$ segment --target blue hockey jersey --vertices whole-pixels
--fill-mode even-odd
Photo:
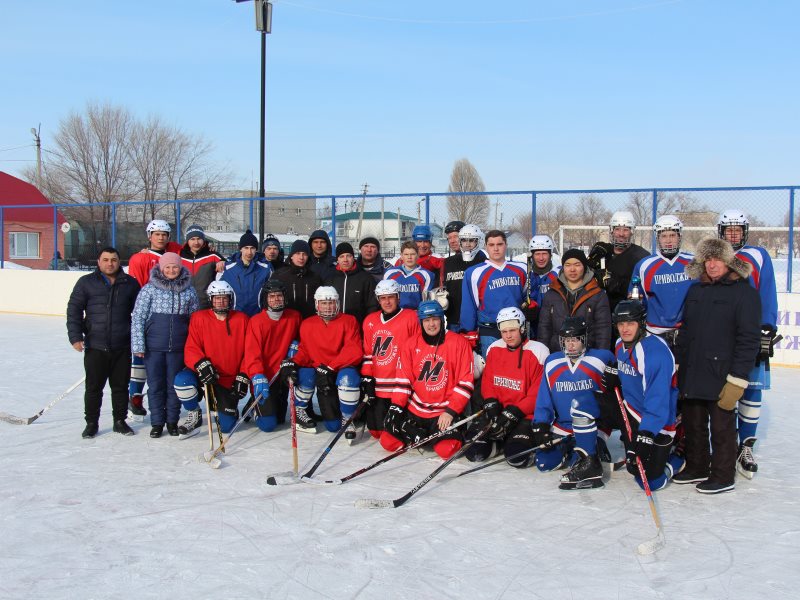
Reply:
[[[527,268],[524,263],[507,261],[500,267],[487,260],[486,262],[467,268],[462,285],[462,297],[460,326],[463,331],[476,331],[480,325],[495,327],[496,314],[504,307],[521,307],[526,298],[527,288]]]
[[[416,310],[428,291],[432,289],[435,275],[431,272],[420,267],[409,272],[402,266],[390,268],[386,270],[383,278],[396,281],[400,287],[400,307],[412,309]]]
[[[552,282],[557,279],[560,267],[554,267],[553,269],[541,275],[536,274],[533,270],[529,274],[529,297],[532,303],[534,302],[541,307],[544,296],[549,289]]]
[[[752,266],[752,272],[749,278],[751,285],[759,292],[762,308],[762,318],[761,323],[776,326],[778,309],[776,285],[774,271],[771,259],[768,253],[764,248],[755,246],[745,246],[735,255]]]
[[[659,254],[651,255],[640,260],[634,267],[633,276],[638,276],[644,292],[643,302],[647,310],[647,331],[658,334],[680,327],[685,300],[689,288],[694,282],[685,272],[685,267],[693,260],[693,255],[681,252],[670,260]],[[629,295],[633,287],[631,282],[628,291]]]

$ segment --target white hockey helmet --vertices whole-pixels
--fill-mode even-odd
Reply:
[[[626,248],[631,245],[636,226],[636,222],[633,214],[629,211],[617,211],[612,216],[609,223],[609,230],[610,240],[615,248]],[[630,229],[630,235],[626,241],[616,241],[614,235],[614,229],[618,227],[625,227]]]
[[[526,319],[522,310],[516,307],[506,307],[499,311],[496,318],[496,322],[499,330],[502,323],[509,321],[514,321],[518,324],[519,328],[524,328],[526,324]]]
[[[400,295],[400,287],[398,283],[394,280],[390,279],[384,279],[376,283],[375,292],[375,296],[378,297],[388,295]]]
[[[207,294],[211,303],[213,311],[217,314],[227,314],[232,306],[234,305],[235,293],[232,287],[227,282],[220,280],[215,280],[210,283],[207,289]],[[227,296],[229,299],[228,306],[223,308],[215,308],[213,304],[213,298],[217,296]]]
[[[484,234],[478,226],[473,224],[467,224],[459,230],[459,245],[463,260],[468,262],[474,259],[483,246],[484,240]],[[470,245],[475,244],[472,248],[465,249],[463,241],[469,241]]]
[[[673,215],[663,215],[658,218],[653,226],[653,230],[655,233],[658,246],[661,253],[670,258],[678,253],[680,249],[683,224],[679,218]],[[663,245],[659,238],[659,234],[669,231],[675,231],[678,235],[678,240],[676,245]]]
[[[339,294],[335,288],[331,286],[319,286],[314,294],[315,308],[318,315],[322,318],[328,320],[334,318],[339,313]],[[320,301],[334,301],[335,305],[333,309],[327,308],[323,310],[320,309]]]
[[[531,254],[536,251],[543,251],[541,250],[549,251],[551,255],[554,253],[555,247],[553,240],[547,235],[539,234],[532,237],[529,244],[529,250]]]
[[[171,227],[167,221],[160,219],[154,219],[149,222],[146,229],[148,236],[154,232],[165,232],[169,234],[171,233]]]
[[[734,251],[738,251],[746,244],[749,231],[749,221],[744,213],[738,209],[729,209],[720,214],[717,223],[718,238],[725,239],[725,229],[730,226],[738,226],[742,227],[742,236],[740,241],[735,244],[732,244]]]

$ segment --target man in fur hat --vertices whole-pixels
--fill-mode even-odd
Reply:
[[[748,377],[759,351],[761,332],[761,304],[758,292],[747,282],[752,266],[736,256],[730,243],[724,240],[711,238],[700,242],[693,260],[686,268],[687,275],[699,282],[690,288],[686,300],[683,324],[675,349],[678,378],[686,440],[686,468],[672,479],[676,483],[694,483],[698,492],[710,494],[733,490],[737,456],[736,406],[748,385]],[[709,421],[711,432],[711,443],[709,448]]]

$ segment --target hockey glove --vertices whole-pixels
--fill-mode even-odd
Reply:
[[[495,398],[487,398],[484,402],[483,407],[484,413],[487,418],[487,422],[495,420],[499,416],[503,409],[502,404]]]
[[[757,365],[763,362],[768,362],[768,359],[774,357],[774,340],[776,336],[776,329],[772,326],[768,324],[762,324],[761,329],[760,347],[756,362]]]
[[[552,446],[553,438],[550,424],[541,422],[532,422],[531,427],[531,440],[534,447],[544,446],[546,450]]]
[[[644,430],[640,430],[635,437],[633,444],[633,453],[640,458],[644,466],[646,466],[652,455],[654,448],[654,433]]]
[[[618,374],[618,369],[612,364],[605,365],[603,376],[602,375],[601,384],[605,392],[613,393],[615,389],[620,388],[621,390],[621,383]]]
[[[445,310],[447,310],[449,306],[449,293],[447,289],[443,287],[440,287],[435,289],[428,292],[429,299],[435,301]]]
[[[361,381],[361,390],[362,396],[366,396],[366,403],[369,404],[375,400],[376,396],[375,378],[371,376],[362,376]]]
[[[216,381],[219,376],[210,359],[204,357],[196,363],[194,368],[197,373],[200,384],[207,385]]]
[[[428,435],[428,430],[409,415],[402,424],[401,428],[402,440],[408,445],[413,444],[418,442]]]
[[[404,421],[405,421],[405,413],[403,408],[396,404],[392,403],[389,407],[384,422],[384,430],[401,440],[402,438],[402,433],[401,429]]]
[[[323,395],[330,395],[335,386],[335,372],[329,367],[325,365],[320,365],[316,367],[316,387]]]
[[[494,421],[489,432],[489,438],[497,440],[503,440],[512,432],[524,415],[518,407],[514,406],[507,406]]]
[[[279,379],[288,386],[291,382],[292,385],[297,385],[299,377],[298,374],[297,365],[291,360],[285,359],[280,363]]]
[[[718,405],[722,410],[731,411],[735,409],[739,400],[742,396],[748,384],[747,380],[728,375],[725,383],[719,396]]]
[[[596,270],[601,268],[601,259],[610,255],[613,250],[612,244],[601,242],[597,242],[590,250],[587,260],[590,267]]]
[[[528,324],[536,322],[538,317],[540,307],[535,301],[531,300],[527,307],[524,307],[522,310]]]
[[[262,374],[255,374],[252,380],[254,396],[259,403],[263,403],[269,395],[269,380]]]
[[[234,396],[239,400],[245,397],[248,393],[250,384],[250,380],[245,373],[239,373],[234,379],[232,387],[232,391]]]

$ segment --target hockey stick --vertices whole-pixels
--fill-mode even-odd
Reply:
[[[215,393],[213,389],[213,384],[206,385],[206,390],[210,393],[214,411],[214,420],[216,427],[220,445],[221,447],[223,444],[223,434],[220,427],[219,412],[218,405],[216,399]],[[212,451],[213,449],[213,441],[212,443]],[[222,451],[224,454],[224,449]]]
[[[339,479],[329,480],[316,480],[312,478],[301,477],[299,481],[321,485],[339,485],[351,480],[401,455],[410,450],[417,448],[443,436],[443,435],[472,420],[482,413],[482,410],[453,424],[445,430],[436,432],[412,444],[404,446],[366,467],[360,469],[346,476]],[[280,485],[288,483],[296,483],[295,479],[287,480],[276,476],[272,479],[276,481],[270,485]]]
[[[648,499],[651,513],[657,528],[657,536],[651,540],[642,543],[637,546],[637,553],[641,555],[647,555],[655,553],[666,545],[666,541],[660,519],[643,465],[639,456],[636,456],[636,461],[643,488]],[[628,440],[632,443],[632,432],[626,409],[618,386],[614,390],[626,429]]]
[[[224,453],[226,445],[234,433],[242,423],[247,422],[247,419],[254,410],[258,403],[254,402],[253,401],[242,416],[237,421],[221,445],[216,450],[212,449],[201,454],[198,458],[209,464],[212,468],[217,469],[222,465],[222,461],[218,458],[219,454]]]
[[[295,455],[294,473],[281,473],[267,477],[266,483],[269,485],[279,485],[291,483],[299,483],[301,479],[310,478],[324,460],[352,422],[359,416],[367,404],[361,401],[354,412],[333,436],[328,444],[322,451],[320,455],[315,462],[302,476],[298,476],[299,471],[297,467],[297,461]]]
[[[65,397],[73,391],[85,381],[86,377],[85,374],[82,378],[71,386],[65,391],[37,413],[31,417],[25,418],[15,416],[4,412],[0,412],[0,420],[13,424],[20,425],[27,425],[32,423],[40,417],[45,412],[54,406],[59,401]]]
[[[291,434],[292,451],[293,457],[293,471],[296,477],[299,472],[297,437],[297,425],[295,408],[296,402],[294,386],[294,383],[290,378],[289,383],[289,400],[290,412]]]
[[[491,421],[483,429],[456,452],[451,457],[446,460],[408,492],[404,495],[394,500],[362,499],[355,501],[355,508],[396,508],[401,506],[442,471],[450,464],[465,454],[468,449],[477,441],[488,433],[492,426]]]
[[[562,437],[549,444],[545,444],[524,450],[507,457],[503,456],[488,463],[477,466],[462,472],[455,476],[455,478],[482,470],[491,466],[493,466],[505,461],[509,461],[526,455],[541,449],[549,449],[556,446],[566,439],[566,437]]]
[[[209,388],[209,384],[204,384],[204,391],[206,410],[206,416],[207,424],[210,446],[210,451],[214,451],[214,445],[213,432],[211,411],[210,407]]]

